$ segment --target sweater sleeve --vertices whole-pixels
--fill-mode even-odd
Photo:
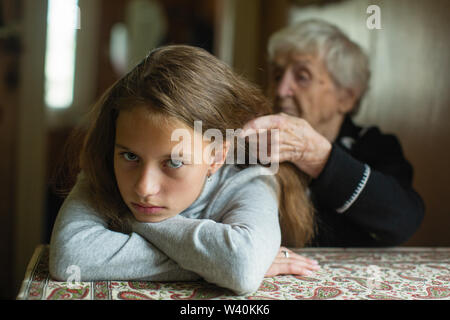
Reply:
[[[155,245],[184,268],[200,275],[207,281],[232,290],[238,294],[243,294],[256,291],[261,283],[265,274],[272,263],[279,249],[281,238],[278,216],[278,209],[277,200],[273,193],[262,179],[257,178],[245,185],[227,192],[227,196],[223,195],[216,195],[221,201],[221,205],[214,208],[214,216],[219,219],[192,219],[179,215],[158,223],[135,223],[133,229]]]
[[[71,265],[79,266],[81,281],[106,280],[139,280],[172,281],[195,280],[201,278],[194,273],[183,269],[175,262],[153,245],[136,233],[125,234],[108,230],[106,221],[87,203],[83,186],[79,179],[73,189],[64,202],[56,219],[51,238],[50,247],[49,268],[51,276],[57,280],[64,281],[71,275],[66,272]]]
[[[360,229],[355,234],[363,230],[378,245],[398,245],[406,241],[417,230],[424,216],[424,207],[422,199],[412,188],[412,168],[403,155],[401,147],[397,139],[391,135],[382,135],[377,128],[373,128],[367,132],[354,148],[353,155],[348,153],[334,142],[329,161],[320,176],[310,185],[316,201],[319,205],[342,215],[342,219],[348,219],[352,225]],[[359,243],[353,245],[365,245]]]

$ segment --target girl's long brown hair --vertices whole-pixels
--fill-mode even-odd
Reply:
[[[80,130],[85,134],[79,155],[69,168],[69,175],[65,177],[73,186],[73,177],[80,169],[84,172],[90,190],[89,194],[91,202],[95,207],[108,221],[111,229],[128,233],[128,220],[132,217],[121,197],[116,183],[113,164],[113,158],[116,122],[119,112],[139,106],[146,106],[151,113],[179,120],[193,128],[195,121],[200,120],[204,131],[212,128],[219,129],[225,137],[227,129],[240,129],[251,119],[272,113],[272,106],[259,89],[234,72],[225,64],[203,49],[184,45],[170,45],[153,50],[144,60],[108,89],[94,106],[91,113],[88,127]],[[312,206],[307,196],[307,177],[291,163],[281,163],[277,174],[280,221],[283,245],[300,247],[306,245],[314,235],[314,216]],[[72,143],[81,136],[75,133]]]

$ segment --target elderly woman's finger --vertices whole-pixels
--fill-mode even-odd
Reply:
[[[241,137],[256,133],[257,130],[262,129],[280,129],[281,125],[285,119],[286,118],[278,114],[274,114],[276,115],[268,115],[259,117],[251,120],[246,124],[244,126],[240,135]]]

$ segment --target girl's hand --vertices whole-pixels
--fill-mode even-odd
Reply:
[[[311,275],[313,271],[316,271],[320,269],[317,261],[307,258],[297,254],[290,250],[284,247],[280,247],[279,252],[271,266],[266,273],[265,277],[272,277],[278,275],[286,274],[307,276]]]

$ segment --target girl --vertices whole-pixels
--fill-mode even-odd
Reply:
[[[66,198],[55,222],[50,245],[50,273],[57,280],[67,280],[66,270],[71,264],[80,267],[82,281],[101,280],[138,280],[171,281],[203,279],[241,294],[256,291],[277,254],[281,240],[278,212],[278,202],[284,203],[280,208],[280,221],[284,232],[283,243],[297,246],[306,244],[312,233],[312,211],[305,195],[302,179],[292,167],[282,165],[276,177],[268,175],[262,165],[224,165],[226,154],[236,152],[235,144],[225,143],[220,151],[211,153],[209,159],[194,164],[194,155],[184,151],[177,160],[170,156],[177,143],[171,140],[173,129],[187,129],[194,139],[209,129],[218,129],[224,136],[227,129],[238,129],[252,118],[272,113],[268,103],[256,88],[235,74],[223,63],[202,49],[178,45],[157,48],[130,72],[111,87],[94,107],[93,117],[84,140],[78,164],[81,170],[75,185]],[[194,132],[194,121],[202,121],[202,132]],[[297,192],[301,188],[300,196],[291,192],[291,188]],[[201,147],[208,149],[210,145],[202,142]]]

